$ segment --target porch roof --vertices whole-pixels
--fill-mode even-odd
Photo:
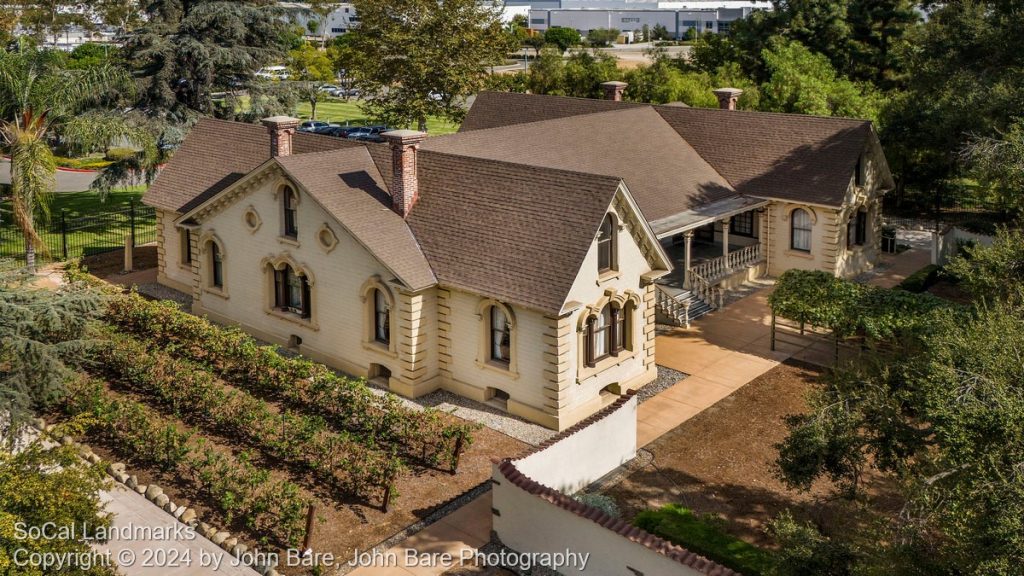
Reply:
[[[737,195],[715,201],[651,222],[651,227],[658,238],[662,238],[700,227],[709,223],[767,205],[770,201],[743,195]]]

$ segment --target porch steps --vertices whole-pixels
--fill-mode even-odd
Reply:
[[[714,310],[712,306],[691,291],[687,290],[682,292],[670,295],[666,292],[660,292],[656,305],[656,310],[668,323],[678,326],[689,326],[692,321]]]

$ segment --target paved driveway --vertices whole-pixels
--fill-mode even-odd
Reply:
[[[96,177],[96,172],[80,172],[74,171],[58,170],[56,176],[56,192],[75,192],[87,190]],[[6,159],[0,158],[0,184],[10,184],[10,162]]]

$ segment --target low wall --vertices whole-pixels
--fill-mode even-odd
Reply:
[[[992,236],[974,233],[962,229],[955,226],[947,227],[943,232],[933,233],[932,263],[941,266],[946,264],[957,255],[959,243],[970,242],[983,245],[991,245],[994,239]]]
[[[598,413],[561,433],[522,458],[502,461],[494,465],[492,502],[494,535],[506,546],[522,554],[535,554],[538,562],[567,575],[585,574],[595,576],[647,576],[676,575],[739,576],[735,572],[640,529],[620,518],[615,518],[594,507],[580,503],[554,486],[569,493],[576,492],[634,457],[636,453],[636,398],[630,393]]]

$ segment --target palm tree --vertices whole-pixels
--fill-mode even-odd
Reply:
[[[64,141],[89,149],[125,140],[134,143],[145,143],[145,137],[141,131],[131,126],[122,115],[101,111],[114,95],[133,91],[133,82],[126,71],[106,65],[82,70],[71,70],[63,68],[61,55],[53,51],[41,50],[23,43],[13,52],[0,52],[0,147],[10,158],[12,209],[15,222],[25,238],[26,268],[34,272],[36,249],[46,250],[35,227],[35,215],[48,216],[48,201],[54,189],[56,164],[47,139],[59,135]]]

